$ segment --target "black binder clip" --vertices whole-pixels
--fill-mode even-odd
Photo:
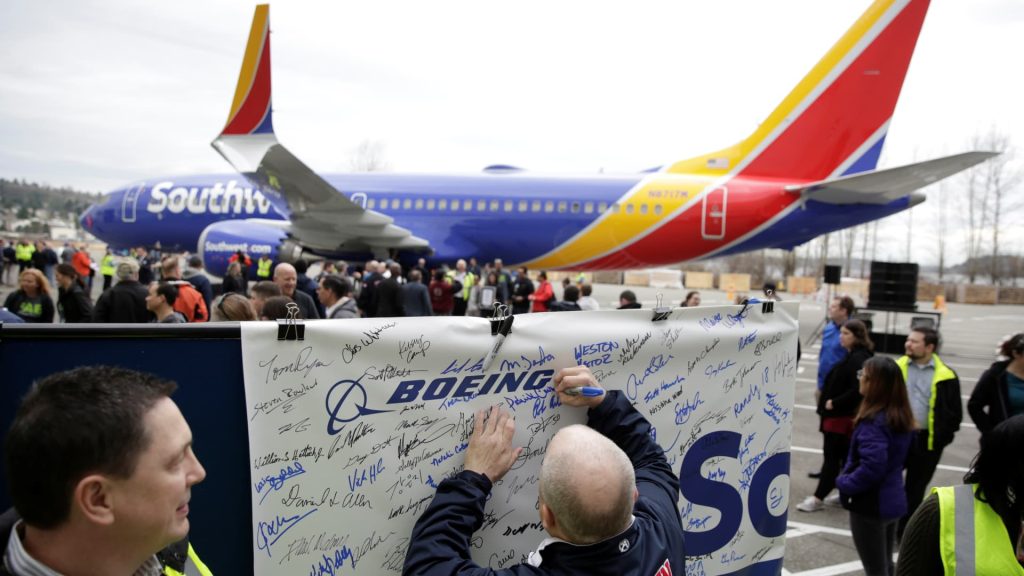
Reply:
[[[756,298],[749,298],[751,299],[746,299],[742,302],[743,306],[742,310],[735,316],[739,317],[743,317],[747,314],[749,307],[753,304],[761,304],[761,311],[763,314],[774,313],[774,302],[771,300],[767,300],[763,301]]]
[[[287,304],[287,308],[288,314],[286,318],[277,320],[278,324],[277,339],[279,341],[289,340],[290,341],[304,341],[304,331],[305,327],[301,319],[298,318],[300,309],[296,303],[292,302]]]
[[[671,308],[663,306],[663,294],[658,293],[655,307],[653,310],[652,322],[659,322],[668,319],[671,312]]]
[[[766,299],[762,304],[762,313],[765,314],[773,313],[774,309],[775,291],[771,288],[765,288],[764,292]]]
[[[498,334],[503,322],[508,318],[512,316],[510,308],[504,304],[496,304],[493,309],[491,318],[489,319],[491,328],[491,335],[495,336]],[[511,321],[510,323],[509,330],[511,329]]]

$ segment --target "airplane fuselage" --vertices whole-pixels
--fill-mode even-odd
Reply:
[[[507,263],[549,268],[617,269],[663,265],[760,248],[795,246],[825,232],[886,216],[907,207],[907,198],[883,205],[838,206],[802,201],[783,187],[798,182],[736,177],[717,186],[708,177],[659,173],[622,175],[548,176],[519,171],[499,170],[480,174],[448,175],[372,173],[329,174],[322,177],[355,203],[394,218],[395,224],[411,229],[431,243],[431,261],[448,262],[473,256],[483,261],[501,258]],[[287,222],[290,216],[286,203],[273,193],[255,188],[241,175],[224,174],[152,179],[113,192],[81,217],[87,231],[118,248],[159,243],[166,249],[205,253],[197,239],[213,224],[230,220],[266,220]],[[308,246],[312,252],[326,256],[373,257],[373,253],[350,253],[325,244]],[[253,254],[277,249],[254,242],[248,251]],[[640,187],[641,194],[629,194]]]

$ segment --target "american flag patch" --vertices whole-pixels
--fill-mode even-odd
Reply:
[[[654,576],[672,576],[672,571],[670,563],[667,558],[664,563],[658,570]]]

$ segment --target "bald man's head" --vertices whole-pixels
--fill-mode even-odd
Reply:
[[[293,265],[286,263],[280,263],[274,268],[273,282],[281,288],[282,294],[289,297],[293,297],[297,282],[297,272]]]
[[[576,544],[592,544],[619,534],[629,526],[636,497],[634,469],[627,455],[608,438],[586,426],[572,425],[560,430],[551,441],[542,464],[539,487],[542,507],[546,506],[554,518],[554,526],[549,526],[542,510],[545,527],[554,535]]]

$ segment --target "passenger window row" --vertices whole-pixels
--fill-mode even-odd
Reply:
[[[403,210],[460,212],[486,212],[555,213],[590,214],[607,212],[618,213],[623,210],[626,214],[635,214],[646,215],[650,213],[660,216],[663,212],[662,204],[655,204],[651,207],[645,203],[628,203],[623,206],[617,203],[585,201],[545,200],[450,199],[396,198],[369,198],[366,203],[366,208],[372,210]]]

